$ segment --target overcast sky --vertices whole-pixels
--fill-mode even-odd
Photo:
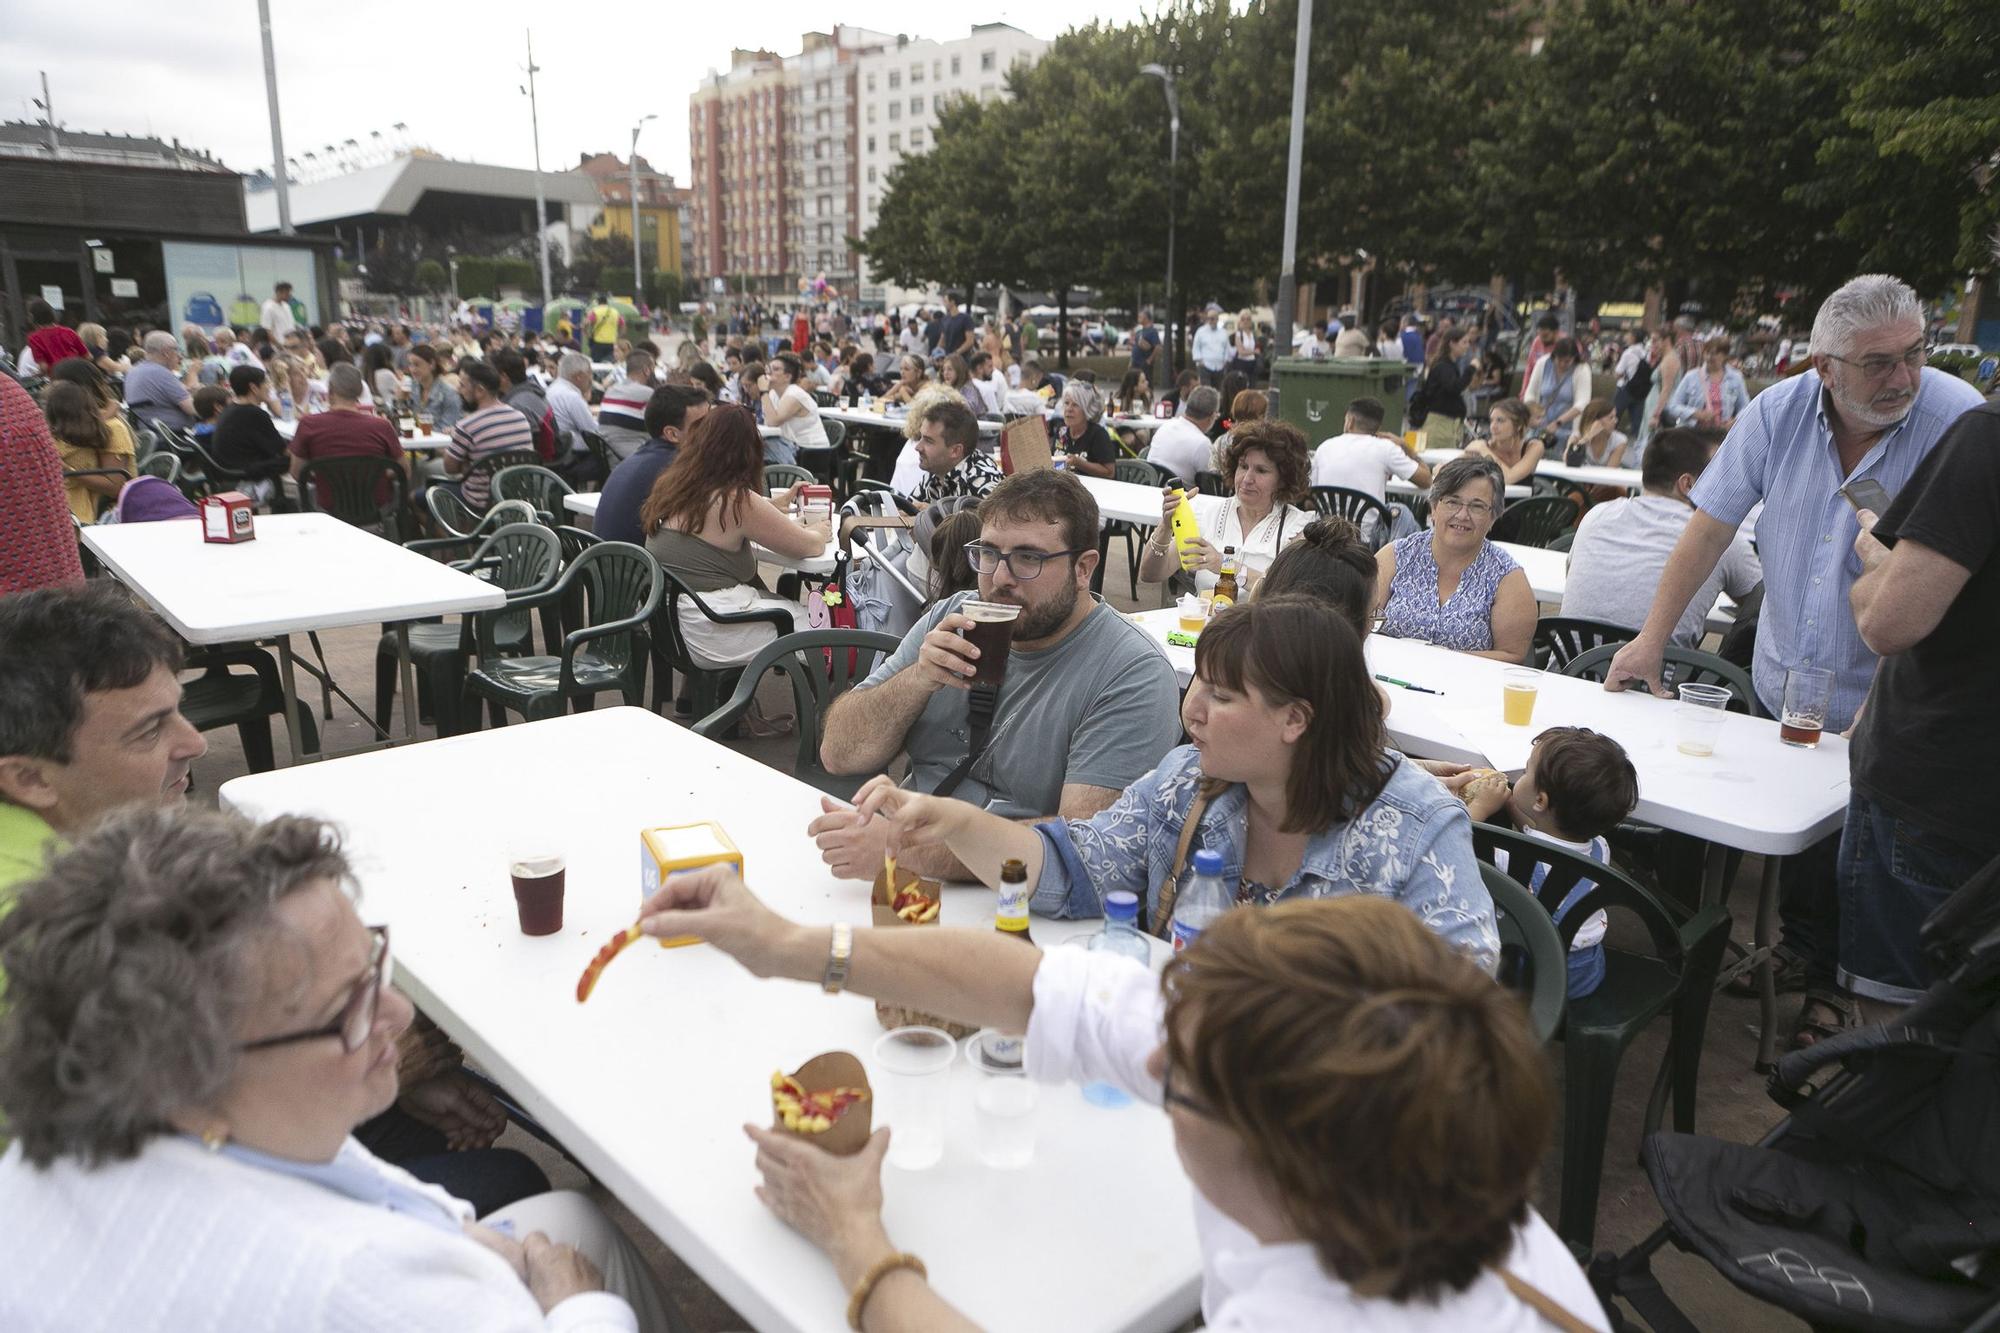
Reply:
[[[626,151],[637,118],[655,112],[640,141],[641,156],[688,183],[687,97],[709,68],[726,69],[732,47],[761,47],[795,55],[803,32],[828,29],[836,14],[879,31],[945,40],[967,35],[971,22],[1005,21],[1045,39],[1097,17],[1129,21],[1140,8],[1130,0],[1001,0],[956,11],[916,0],[876,0],[850,6],[782,0],[740,6],[708,0],[528,5],[509,0],[471,5],[362,0],[333,4],[270,0],[286,154],[294,158],[352,138],[365,146],[403,121],[409,141],[457,158],[525,167],[534,162],[528,100],[519,94],[527,28],[533,25],[543,164],[548,170],[574,166],[584,151]],[[252,171],[271,159],[255,0],[185,0],[96,11],[87,20],[64,5],[0,0],[0,119],[38,121],[39,71],[47,71],[57,116],[64,129],[153,135],[206,149],[237,170]]]

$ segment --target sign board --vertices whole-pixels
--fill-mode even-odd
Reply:
[[[139,293],[137,279],[119,278],[113,278],[110,283],[110,293],[114,298],[129,299],[138,299]]]
[[[53,310],[60,312],[64,310],[64,300],[62,288],[58,285],[54,286],[45,285],[40,288],[41,297]]]
[[[100,247],[93,247],[92,252],[94,271],[103,274],[110,274],[114,272],[114,254],[106,248]]]

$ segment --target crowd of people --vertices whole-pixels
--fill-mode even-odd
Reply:
[[[1852,731],[1852,794],[1843,830],[1783,863],[1778,985],[1802,996],[1791,1044],[1807,1047],[1921,995],[1931,980],[1916,934],[1927,912],[1998,853],[1978,779],[1997,742],[1984,702],[2000,573],[2000,409],[1924,362],[1923,313],[1908,285],[1872,274],[1836,290],[1816,315],[1808,369],[1752,395],[1725,338],[1683,347],[1675,329],[1589,351],[1554,326],[1536,330],[1516,377],[1479,327],[1331,329],[1333,347],[1409,360],[1426,446],[1463,451],[1433,467],[1367,396],[1322,440],[1271,414],[1256,321],[1209,309],[1188,371],[1157,396],[1149,379],[1163,334],[1142,318],[1116,395],[1087,370],[1058,375],[1015,328],[957,305],[856,329],[843,311],[802,312],[779,347],[754,323],[666,347],[589,311],[550,335],[305,325],[276,291],[263,326],[240,331],[65,330],[43,309],[28,344],[42,400],[0,375],[0,447],[21,478],[0,509],[0,1079],[0,1212],[20,1220],[22,1280],[0,1298],[32,1326],[278,1326],[312,1293],[312,1326],[666,1328],[676,1319],[629,1238],[498,1140],[506,1115],[452,1042],[394,989],[389,929],[365,924],[338,824],[291,816],[262,823],[185,808],[204,740],[179,710],[184,645],[110,580],[82,580],[72,525],[114,519],[145,430],[184,434],[272,506],[315,458],[379,456],[485,510],[496,459],[532,456],[597,496],[596,537],[641,546],[672,579],[679,633],[700,669],[740,667],[808,612],[764,585],[758,551],[795,563],[825,551],[837,521],[766,482],[767,465],[828,463],[823,396],[892,405],[902,453],[889,484],[914,511],[900,540],[926,595],[873,670],[830,703],[815,741],[819,765],[859,787],[799,828],[837,879],[872,880],[888,856],[922,876],[995,886],[1018,865],[1039,916],[1092,919],[1131,892],[1162,930],[1197,855],[1218,861],[1234,902],[1158,975],[1109,951],[1025,949],[988,931],[876,931],[785,920],[722,867],[671,879],[642,909],[647,934],[699,936],[749,968],[1020,1034],[1031,1078],[1109,1083],[1164,1110],[1195,1196],[1210,1327],[1608,1328],[1583,1272],[1530,1202],[1554,1104],[1547,1058],[1499,971],[1502,941],[1472,831],[1494,821],[1599,865],[1640,798],[1641,769],[1614,739],[1552,719],[1517,777],[1397,751],[1370,634],[1520,665],[1540,616],[1526,570],[1493,534],[1515,487],[1567,453],[1640,472],[1639,492],[1578,490],[1562,614],[1624,629],[1605,687],[1665,692],[1664,657],[1703,642],[1718,597],[1733,599],[1758,706],[1776,717],[1792,667],[1833,672],[1827,731]],[[752,1129],[765,1203],[827,1254],[863,1328],[971,1328],[891,1239],[882,1210],[883,1132],[851,1159]],[[1156,637],[1097,593],[1106,521],[1094,489],[1132,457],[1169,476],[1134,579],[1214,603],[1184,690]],[[1608,924],[1583,881],[1551,910],[1569,937],[1566,991],[1580,999],[1605,985]],[[981,418],[1041,417],[1058,467],[1002,469]],[[981,694],[974,613],[987,603],[1016,611],[1002,691]],[[449,436],[434,466],[413,467],[394,418],[407,411]],[[1313,490],[1361,492],[1374,518],[1322,517]],[[172,1228],[131,1200],[173,1199]],[[1887,504],[1856,504],[1854,482],[1875,481]],[[1464,421],[1477,397],[1488,425],[1468,444]],[[1600,355],[1617,395],[1593,390]]]

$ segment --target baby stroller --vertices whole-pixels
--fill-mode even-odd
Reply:
[[[1920,936],[1936,982],[1896,1023],[1851,1031],[1782,1058],[1771,1080],[1772,1096],[1793,1113],[1756,1146],[1657,1132],[1644,1143],[1644,1167],[1668,1218],[1660,1230],[1625,1256],[1601,1255],[1592,1266],[1592,1281],[1618,1329],[1630,1327],[1610,1298],[1623,1295],[1656,1333],[1694,1333],[1695,1325],[1669,1300],[1650,1270],[1650,1258],[1667,1242],[1696,1254],[1745,1292],[1821,1328],[1896,1333],[1951,1329],[2000,1330],[2000,858],[1995,858],[1926,919]],[[1839,1065],[1818,1091],[1806,1091],[1808,1078]]]

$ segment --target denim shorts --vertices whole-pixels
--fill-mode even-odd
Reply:
[[[1913,1003],[1932,983],[1919,943],[1919,930],[1928,915],[1990,860],[1990,856],[1894,815],[1856,791],[1851,796],[1839,852],[1838,881],[1840,900],[1839,975],[1841,984],[1859,996],[1900,1004]]]

